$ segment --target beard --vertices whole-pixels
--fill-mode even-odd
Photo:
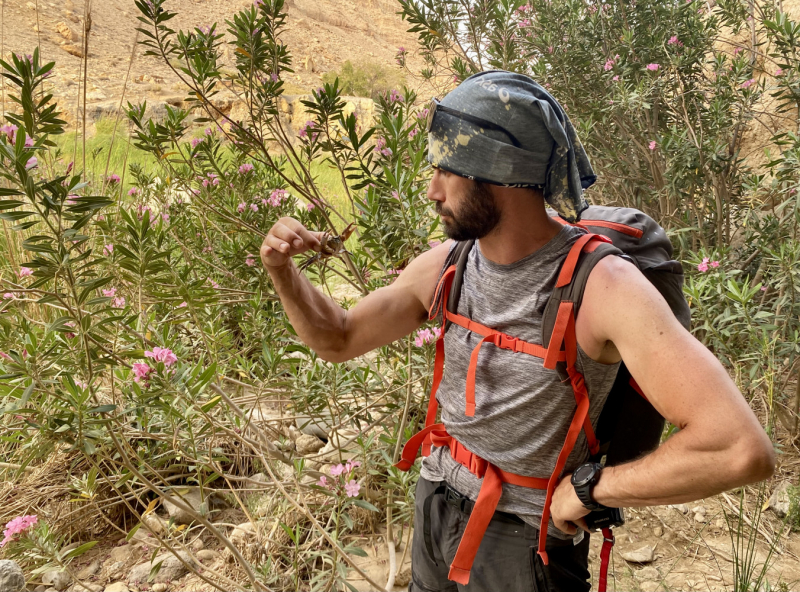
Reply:
[[[485,237],[496,227],[500,220],[500,213],[490,188],[485,183],[475,182],[462,198],[458,214],[436,202],[435,208],[438,214],[450,217],[449,221],[442,220],[443,229],[448,238],[458,241],[475,240]]]

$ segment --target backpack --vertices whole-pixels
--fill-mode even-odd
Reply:
[[[620,256],[632,262],[663,296],[680,323],[688,330],[690,323],[690,309],[683,295],[683,271],[680,263],[672,259],[672,246],[664,230],[651,217],[633,208],[590,206],[582,215],[577,225],[593,233],[608,237],[613,242],[600,244],[591,252],[582,252],[577,261],[573,280],[565,286],[555,288],[545,308],[542,326],[542,346],[547,347],[554,329],[560,304],[572,301],[577,315],[589,275],[596,264],[603,258],[610,255]],[[650,403],[622,363],[599,418],[596,433],[601,449],[593,460],[612,466],[636,459],[654,450],[660,442],[666,421]],[[457,311],[466,263],[475,241],[462,241],[455,246],[454,258],[456,269],[446,308],[453,312]],[[562,378],[566,379],[563,361],[555,365]],[[562,224],[567,224],[550,209],[547,213]]]

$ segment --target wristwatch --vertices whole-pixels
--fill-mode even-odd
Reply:
[[[571,477],[571,482],[578,497],[585,507],[592,511],[600,510],[606,507],[594,501],[592,497],[592,489],[599,479],[602,466],[598,463],[587,463],[578,467],[573,473]]]

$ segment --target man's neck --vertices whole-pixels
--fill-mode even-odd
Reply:
[[[482,255],[494,263],[505,265],[513,263],[533,253],[545,245],[556,236],[563,226],[548,216],[542,201],[538,200],[510,200],[506,202],[499,224],[489,234],[479,240]]]

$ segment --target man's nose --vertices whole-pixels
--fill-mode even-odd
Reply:
[[[440,171],[438,169],[434,171],[427,192],[427,198],[432,201],[437,201],[442,202],[445,198],[445,194]]]

